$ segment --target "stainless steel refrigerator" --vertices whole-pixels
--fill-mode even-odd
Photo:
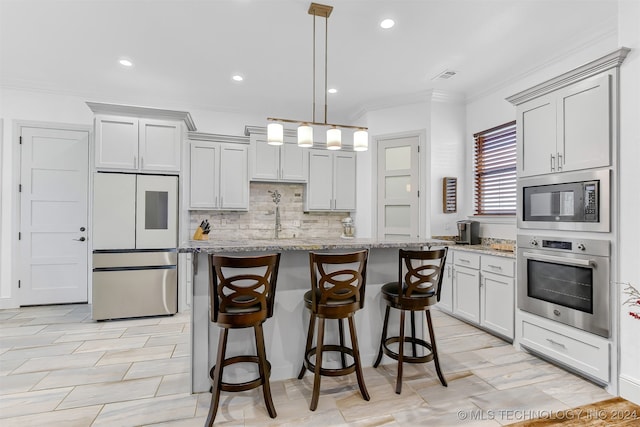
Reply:
[[[92,318],[96,320],[175,314],[177,310],[177,274],[178,176],[169,176],[98,172],[94,174],[93,225]]]

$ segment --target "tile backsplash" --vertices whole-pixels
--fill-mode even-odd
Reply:
[[[275,210],[276,206],[269,191],[277,190],[281,195],[279,210],[281,222],[281,230],[278,238],[312,238],[319,237],[338,238],[342,233],[341,220],[350,215],[345,212],[303,212],[304,194],[304,184],[293,184],[250,182],[250,206],[248,212],[222,211],[190,211],[190,235],[192,236],[202,220],[207,219],[211,225],[209,240],[216,239],[271,239],[275,237]]]

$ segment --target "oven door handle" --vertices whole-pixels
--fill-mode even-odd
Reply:
[[[549,261],[562,264],[568,264],[577,266],[586,267],[595,266],[595,261],[587,259],[582,259],[568,258],[550,255],[539,254],[528,252],[523,252],[523,256],[528,259],[544,261]]]

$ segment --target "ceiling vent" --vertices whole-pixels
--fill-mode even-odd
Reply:
[[[457,74],[455,73],[457,72],[450,70],[446,70],[433,77],[432,80],[441,80],[439,79],[445,80],[450,78]]]

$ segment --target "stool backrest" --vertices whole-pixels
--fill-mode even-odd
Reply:
[[[326,304],[330,299],[334,302],[342,300],[346,302],[351,301],[358,303],[361,309],[364,304],[364,296],[366,285],[366,273],[368,257],[368,249],[352,253],[336,254],[326,253],[322,254],[309,252],[310,262],[312,293],[312,306],[317,307],[317,304]]]
[[[280,253],[260,256],[234,257],[209,254],[210,278],[211,317],[212,322],[228,322],[235,318],[244,317],[242,324],[261,321],[273,316],[274,302],[280,258]]]
[[[427,294],[435,292],[436,300],[440,301],[440,293],[442,284],[444,267],[448,250],[447,246],[446,248],[435,250],[399,250],[399,262],[398,283],[402,285],[403,281],[405,285],[401,287],[400,298],[410,298],[414,295]],[[407,271],[403,274],[404,268]]]

